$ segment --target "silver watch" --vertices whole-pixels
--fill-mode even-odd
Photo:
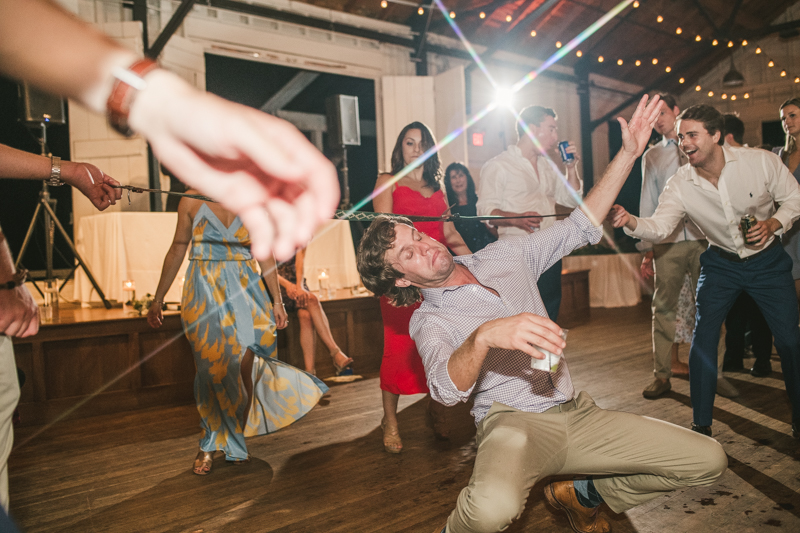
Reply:
[[[50,176],[48,182],[49,185],[54,187],[64,185],[64,183],[61,178],[61,158],[57,156],[51,156],[51,171]]]

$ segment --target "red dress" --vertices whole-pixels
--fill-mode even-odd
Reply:
[[[409,322],[414,311],[418,308],[419,304],[407,307],[396,307],[391,305],[386,297],[381,297],[380,301],[384,328],[384,350],[380,373],[380,388],[394,394],[406,395],[429,392],[421,358],[418,353],[414,342],[409,335]],[[444,194],[441,189],[428,198],[413,189],[403,186],[397,186],[392,194],[393,206],[393,213],[398,215],[441,216],[447,208]],[[443,222],[438,221],[430,222],[414,222],[415,229],[446,245]]]

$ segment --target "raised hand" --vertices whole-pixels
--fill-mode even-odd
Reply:
[[[617,117],[621,127],[623,150],[638,157],[644,152],[650,137],[652,129],[660,113],[660,97],[658,94],[648,101],[648,97],[645,93],[642,97],[633,115],[627,123],[623,117]]]
[[[118,186],[119,182],[108,176],[94,165],[87,163],[76,163],[64,161],[62,165],[62,177],[65,182],[78,189],[83,195],[87,197],[96,208],[101,211],[116,203],[121,197],[122,189],[116,189],[111,186]]]

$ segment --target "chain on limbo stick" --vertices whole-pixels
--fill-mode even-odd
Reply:
[[[467,216],[456,213],[447,215],[431,216],[401,215],[413,222],[428,221],[440,221],[447,222],[461,220],[495,221],[517,219],[557,217],[561,215],[556,214],[534,215],[500,216],[489,215],[487,216]],[[206,196],[200,195],[155,189],[136,187],[128,185],[121,185],[115,186],[111,187],[126,190],[129,206],[131,203],[131,193],[145,193],[164,194],[201,200],[209,202],[217,203],[216,200]],[[333,218],[341,220],[360,221],[371,221],[384,213],[336,210]]]

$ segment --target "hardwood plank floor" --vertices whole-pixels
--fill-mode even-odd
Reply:
[[[12,514],[25,532],[85,531],[90,532],[170,531],[183,532],[433,532],[446,518],[470,476],[474,459],[474,427],[466,405],[458,409],[452,442],[438,443],[426,425],[424,395],[401,397],[399,418],[405,449],[399,456],[382,451],[380,423],[382,414],[380,391],[374,375],[362,381],[334,386],[318,407],[297,423],[275,434],[247,439],[253,462],[243,467],[230,466],[217,456],[211,476],[199,477],[190,472],[199,434],[195,406],[154,409],[69,421],[50,428],[26,427],[16,431],[16,445],[9,462]],[[757,379],[745,374],[727,375],[743,394],[734,400],[716,397],[714,433],[729,455],[729,469],[715,485],[670,493],[618,516],[606,510],[615,532],[800,531],[800,444],[790,436],[790,411],[781,375],[775,371],[770,378]],[[600,406],[667,420],[685,427],[691,422],[688,380],[675,377],[672,391],[659,400],[645,401],[640,393],[652,377],[648,307],[592,310],[592,322],[570,330],[567,352],[576,390],[587,390]],[[532,490],[525,512],[507,532],[570,532],[566,518],[545,505],[541,483]]]

